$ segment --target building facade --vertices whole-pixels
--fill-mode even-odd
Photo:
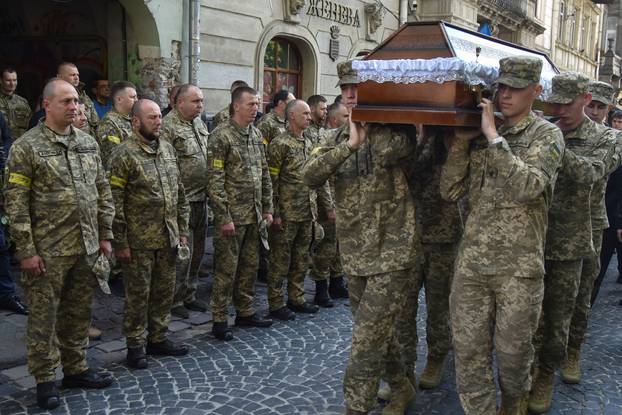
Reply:
[[[56,75],[56,66],[63,61],[75,62],[89,90],[96,79],[107,79],[111,81],[126,79],[136,83],[144,95],[162,103],[166,102],[167,89],[172,84],[181,81],[188,72],[187,52],[190,40],[184,32],[188,27],[188,11],[190,0],[55,0],[29,0],[20,2],[0,2],[0,65],[15,68],[19,77],[17,93],[26,97],[34,108],[46,80]]]
[[[206,91],[206,107],[209,112],[219,111],[230,101],[230,84],[237,79],[244,80],[261,92],[265,106],[270,100],[275,91],[286,88],[296,96],[305,99],[314,94],[321,94],[330,98],[338,94],[336,63],[367,53],[398,29],[401,20],[406,21],[406,1],[392,0],[379,1],[339,0],[203,0],[201,12],[201,57],[199,85]]]
[[[600,54],[600,39],[603,11],[602,1],[580,0],[418,0],[416,10],[409,18],[414,21],[431,20],[446,20],[473,30],[487,31],[493,36],[547,53],[560,70],[578,71],[594,79],[598,78],[598,65]]]
[[[619,4],[606,6],[594,4],[605,0],[100,0],[29,0],[21,2],[0,2],[0,66],[13,66],[19,73],[18,93],[28,98],[33,109],[45,81],[56,74],[56,66],[62,61],[76,62],[86,86],[91,87],[96,79],[129,80],[137,84],[142,95],[153,99],[166,107],[169,87],[180,82],[194,82],[205,91],[206,112],[213,113],[227,106],[231,81],[242,79],[260,91],[266,105],[275,91],[286,88],[303,99],[318,93],[331,98],[338,94],[336,66],[339,62],[366,54],[392,34],[406,21],[443,20],[548,53],[560,69],[580,71],[595,79],[601,71],[602,77],[619,81],[619,59],[622,35],[616,30],[621,18],[619,0],[605,1]],[[607,51],[606,41],[601,41],[601,34],[611,38],[611,51]],[[606,15],[606,25],[600,22]]]

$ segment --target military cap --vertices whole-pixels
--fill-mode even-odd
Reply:
[[[339,80],[336,86],[339,86],[349,84],[356,84],[359,82],[358,75],[357,71],[352,68],[352,60],[342,62],[337,65],[337,71]]]
[[[592,100],[600,102],[608,105],[613,103],[614,95],[614,88],[610,84],[603,82],[597,81],[588,83],[588,90],[592,95]]]
[[[584,75],[574,72],[564,72],[553,77],[552,82],[552,93],[546,102],[557,104],[567,104],[572,102],[577,97],[588,92],[589,79]]]
[[[93,264],[92,271],[96,277],[96,278],[101,290],[106,294],[111,294],[110,287],[109,289],[108,281],[111,269],[109,261],[104,255],[100,253]]]
[[[543,64],[540,59],[528,56],[515,56],[503,58],[499,62],[499,76],[495,84],[501,84],[516,88],[524,88],[530,85],[539,83]]]

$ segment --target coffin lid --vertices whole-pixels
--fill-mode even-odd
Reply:
[[[543,63],[541,78],[543,89],[540,99],[544,101],[551,95],[552,79],[559,71],[545,53],[539,52],[442,21],[434,22],[413,22],[407,23],[375,49],[362,60],[354,61],[352,67],[358,71],[360,82],[371,81],[380,83],[389,82],[407,84],[428,82],[443,83],[449,81],[460,81],[470,85],[479,85],[490,88],[498,77],[499,60],[506,57],[524,55],[540,59]],[[442,31],[442,37],[435,32]]]

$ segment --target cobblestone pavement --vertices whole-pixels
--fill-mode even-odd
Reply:
[[[298,315],[294,322],[277,322],[269,329],[234,329],[235,340],[227,343],[216,341],[209,333],[211,327],[209,314],[193,313],[189,320],[177,320],[172,323],[172,338],[186,341],[190,348],[189,356],[181,358],[149,358],[149,369],[130,371],[123,365],[124,343],[118,334],[121,299],[106,296],[109,303],[100,307],[109,307],[107,320],[97,319],[96,323],[104,329],[104,339],[89,346],[89,358],[94,365],[101,365],[114,374],[116,381],[111,388],[99,391],[62,390],[62,404],[53,414],[99,415],[108,414],[237,414],[339,414],[343,412],[342,377],[348,356],[351,331],[351,317],[347,301],[339,301],[335,308],[322,310],[314,316]],[[614,263],[593,312],[589,337],[583,351],[583,381],[578,385],[557,384],[551,414],[622,414],[622,307],[617,305],[622,296],[622,286],[614,283]],[[46,413],[36,408],[32,379],[28,376],[24,365],[0,372],[0,415]],[[421,392],[407,414],[461,414],[453,376],[453,365],[449,358],[443,383],[437,390]],[[423,368],[425,357],[425,341],[419,341],[419,373]],[[201,295],[209,295],[209,283],[202,279]],[[265,299],[265,284],[258,284],[258,296]],[[419,317],[421,323],[425,317],[425,309],[421,305]],[[424,325],[420,324],[420,339],[424,338]],[[259,301],[258,306],[265,312],[265,301]],[[109,327],[101,326],[109,320]],[[308,295],[313,287],[308,284]]]

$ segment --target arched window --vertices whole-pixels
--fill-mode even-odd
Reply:
[[[266,49],[264,61],[263,97],[264,111],[266,107],[271,101],[274,93],[282,89],[286,89],[298,98],[301,89],[302,69],[300,53],[294,44],[286,39],[277,37],[270,41]]]

